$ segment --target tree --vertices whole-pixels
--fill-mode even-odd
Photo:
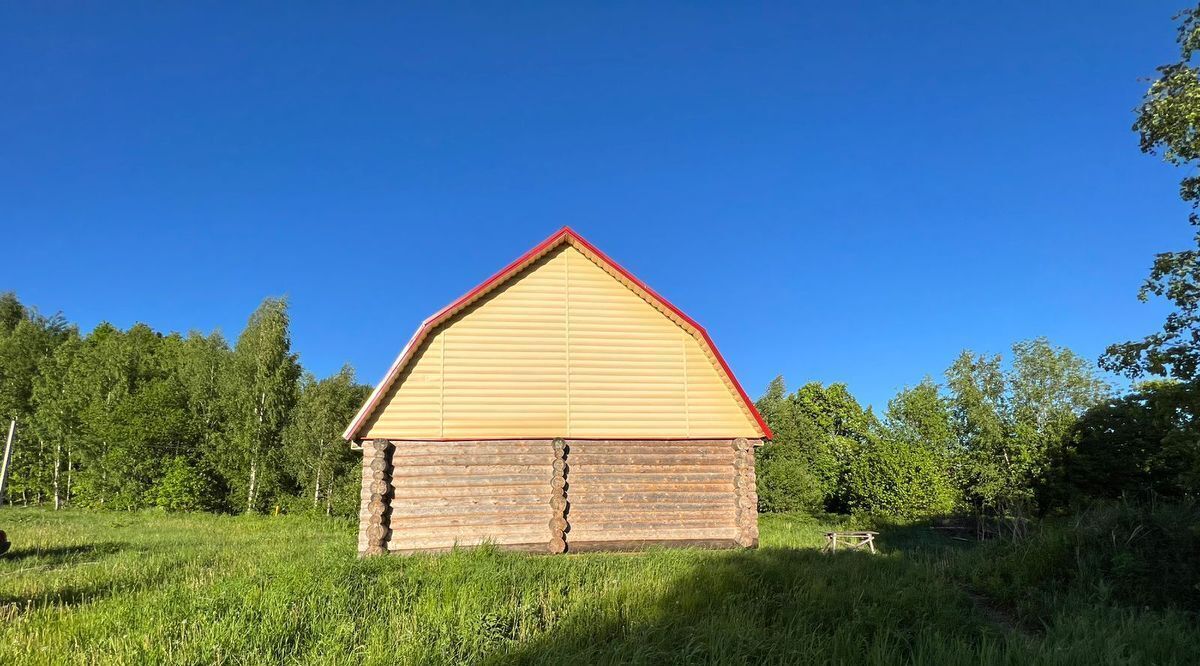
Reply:
[[[38,440],[52,442],[54,449],[51,490],[55,510],[70,502],[75,446],[81,434],[80,414],[83,407],[80,395],[73,391],[68,380],[81,352],[83,344],[76,330],[71,329],[68,336],[43,363],[35,380],[31,396],[34,407],[34,412],[31,421],[31,429],[37,433]]]
[[[1074,421],[1107,395],[1108,387],[1098,379],[1089,364],[1068,349],[1053,347],[1045,338],[1014,344],[1012,368],[1005,370],[1000,356],[977,356],[965,350],[946,372],[954,427],[962,450],[955,470],[966,499],[979,510],[1022,511],[1034,498],[1037,487],[1046,481],[1046,475]]]
[[[1177,61],[1158,67],[1158,74],[1143,98],[1133,129],[1139,133],[1141,150],[1148,154],[1160,153],[1165,161],[1188,170],[1180,185],[1181,198],[1193,206],[1189,219],[1194,226],[1200,223],[1200,175],[1196,175],[1196,168],[1200,163],[1200,69],[1192,64],[1200,43],[1200,11],[1199,7],[1184,11],[1176,17],[1180,22],[1177,37],[1179,55]],[[1151,297],[1166,297],[1175,309],[1165,320],[1162,330],[1140,340],[1111,345],[1100,360],[1103,368],[1135,377],[1143,375],[1167,376],[1186,381],[1197,381],[1200,364],[1200,251],[1196,248],[1160,254],[1155,258],[1150,275],[1139,292],[1139,299],[1146,302]],[[1200,249],[1199,233],[1194,239]]]
[[[1128,395],[1110,399],[1088,410],[1074,425],[1063,451],[1050,493],[1054,505],[1065,505],[1080,497],[1117,498],[1125,494],[1154,494],[1175,499],[1200,494],[1200,435],[1196,425],[1200,415],[1200,393],[1194,384],[1161,380],[1139,383]]]
[[[300,368],[295,354],[291,352],[287,303],[285,299],[267,298],[251,316],[234,349],[227,381],[230,443],[233,455],[225,457],[226,469],[245,478],[245,504],[247,513],[257,511],[264,493],[263,488],[279,481],[279,465],[265,466],[265,462],[277,463],[279,456],[266,457],[269,451],[278,450],[282,444],[282,434],[296,397]]]
[[[0,420],[7,426],[10,420],[26,425],[34,412],[33,391],[45,363],[59,344],[70,335],[70,330],[61,315],[46,317],[20,303],[13,293],[0,294]],[[48,455],[44,440],[26,437],[23,427],[19,426],[9,469],[12,483],[7,485],[7,495],[20,492],[25,501],[38,501],[48,487],[47,464]]]
[[[789,494],[811,497],[811,489],[815,487],[822,498],[820,503],[829,510],[840,511],[846,509],[845,478],[851,463],[877,430],[878,422],[870,410],[864,410],[843,384],[832,384],[827,387],[813,381],[788,396],[782,377],[777,377],[757,403],[777,437],[758,451],[758,471],[760,502],[765,510],[789,510],[812,504],[808,499],[787,498]]]
[[[341,436],[342,430],[352,418],[369,391],[369,387],[355,384],[353,367],[346,365],[337,374],[319,381],[307,372],[300,383],[299,396],[289,424],[284,434],[285,449],[300,485],[311,499],[314,509],[323,505],[325,514],[333,513],[335,490],[341,481],[349,477],[358,483],[356,457]]]
[[[904,389],[889,401],[881,434],[867,450],[852,464],[849,491],[852,508],[872,513],[909,518],[949,513],[958,504],[959,494],[953,481],[952,471],[960,455],[948,401],[940,393],[939,387],[927,377],[917,386]]]
[[[908,519],[947,514],[955,508],[956,494],[946,474],[944,462],[929,448],[921,444],[888,437],[881,437],[871,442],[850,464],[846,482],[847,507],[853,511],[874,515]]]

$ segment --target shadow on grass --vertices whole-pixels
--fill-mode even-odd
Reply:
[[[873,529],[879,533],[876,539],[876,545],[884,553],[903,553],[911,555],[934,554],[948,550],[964,550],[977,547],[981,544],[975,537],[975,532],[966,522],[947,519],[934,519],[918,522],[899,522],[893,523],[877,520]]]
[[[986,637],[998,638],[1004,631],[981,617],[964,592],[926,568],[904,558],[855,552],[823,554],[813,549],[765,549],[714,554],[675,579],[666,582],[629,580],[617,593],[582,603],[531,641],[511,642],[488,655],[493,663],[849,663],[859,661],[894,663],[950,649],[972,648]]]
[[[43,547],[20,547],[15,545],[9,552],[0,557],[0,562],[26,562],[51,566],[82,559],[91,559],[95,557],[117,553],[127,544],[117,542],[102,542],[104,543]]]
[[[4,582],[6,577],[16,574],[34,575],[33,591],[15,594],[6,590],[0,592],[0,617],[27,612],[46,607],[67,607],[110,596],[129,586],[131,581],[120,578],[84,578],[82,582],[65,582],[60,572],[79,566],[93,565],[101,562],[108,556],[122,552],[129,545],[121,542],[101,542],[101,543],[46,547],[16,548],[0,558],[0,563],[16,566],[10,570],[0,570],[0,583]]]

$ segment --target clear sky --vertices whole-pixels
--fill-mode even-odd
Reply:
[[[1043,335],[1094,360],[1106,345],[1156,330],[1165,309],[1134,298],[1155,252],[1185,246],[1192,232],[1177,196],[1179,173],[1138,152],[1132,113],[1155,67],[1173,58],[1174,2],[957,3],[655,3],[493,3],[491,10],[455,3],[406,10],[397,3],[6,3],[0,9],[0,285],[47,312],[60,311],[87,330],[104,319],[125,328],[140,320],[160,330],[220,329],[233,339],[263,296],[286,294],[292,299],[293,341],[306,367],[323,376],[350,361],[363,381],[376,382],[420,321],[565,224],[572,227],[706,326],[752,397],[781,372],[793,387],[810,380],[844,381],[863,401],[881,407],[898,388],[941,373],[961,348],[1002,353],[1016,340]]]

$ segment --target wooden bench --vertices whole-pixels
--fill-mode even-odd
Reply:
[[[851,532],[825,532],[826,544],[822,552],[836,552],[838,548],[839,542],[850,550],[856,550],[865,547],[869,549],[871,553],[875,553],[874,538],[878,533],[871,531],[855,531]]]

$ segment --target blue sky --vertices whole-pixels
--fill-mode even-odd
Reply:
[[[1132,113],[1155,66],[1171,60],[1177,2],[964,3],[958,2],[643,4],[496,3],[489,9],[445,2],[414,10],[395,4],[9,3],[0,9],[0,217],[5,245],[0,284],[45,311],[60,311],[87,330],[104,319],[124,328],[140,320],[162,330],[220,329],[233,338],[262,297],[287,293],[292,303],[294,344],[306,366],[322,376],[350,361],[363,381],[376,382],[421,320],[563,225],[570,225],[706,326],[752,396],[779,372],[792,384],[844,381],[864,402],[882,406],[898,388],[941,373],[961,348],[1002,353],[1016,340],[1043,335],[1094,360],[1107,344],[1153,331],[1165,310],[1134,298],[1154,253],[1187,245],[1192,232],[1176,193],[1179,173],[1138,152]]]

